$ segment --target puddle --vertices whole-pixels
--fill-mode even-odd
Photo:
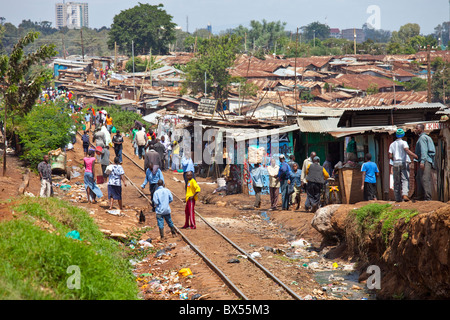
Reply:
[[[359,275],[358,272],[351,272],[340,270],[331,270],[327,271],[317,271],[315,274],[315,279],[324,290],[326,287],[327,294],[338,298],[342,298],[344,297],[350,300],[376,300],[376,296],[370,292],[365,285],[358,282]],[[361,288],[361,290],[351,288],[355,286]]]

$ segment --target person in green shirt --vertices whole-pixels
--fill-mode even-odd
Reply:
[[[354,137],[351,137],[351,139],[348,143],[346,149],[346,160],[348,160],[353,157],[350,155],[353,154],[355,159],[357,159],[357,145]]]
[[[133,136],[132,140],[132,144],[134,148],[136,156],[137,154],[138,156],[138,149],[137,144],[135,140],[136,134],[139,130],[137,126],[135,126],[134,128],[133,126],[132,132],[132,136]]]

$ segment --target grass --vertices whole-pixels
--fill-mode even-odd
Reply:
[[[51,300],[83,299],[90,300],[122,300],[137,299],[138,290],[132,271],[131,266],[119,243],[105,238],[87,212],[64,201],[54,198],[31,198],[23,197],[11,204],[15,213],[15,219],[0,223],[0,293],[0,299]],[[65,236],[71,230],[77,230],[80,234],[82,240],[76,240]],[[73,279],[78,275],[80,289],[71,289],[71,285],[78,283]],[[79,269],[79,275],[70,270],[71,265]]]
[[[404,219],[405,223],[409,222],[411,218],[418,214],[417,210],[397,209],[393,209],[390,204],[385,204],[373,203],[351,211],[351,215],[356,222],[358,227],[358,231],[362,234],[366,233],[366,231],[370,232],[374,231],[379,224],[381,224],[381,232],[384,240],[387,244],[390,235],[393,231],[395,226],[398,221]],[[402,239],[406,239],[404,235]]]

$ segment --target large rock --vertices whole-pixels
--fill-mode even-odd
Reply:
[[[334,214],[339,208],[342,205],[336,204],[334,205],[329,205],[324,207],[317,210],[311,222],[312,227],[316,229],[319,232],[325,237],[332,238],[338,236],[338,233],[333,226],[332,218]]]

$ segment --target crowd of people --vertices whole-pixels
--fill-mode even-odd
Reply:
[[[190,155],[185,155],[181,158],[180,142],[171,140],[171,132],[167,135],[161,135],[158,139],[152,129],[146,130],[145,126],[137,120],[130,133],[135,153],[144,163],[145,176],[141,188],[149,187],[152,210],[156,214],[157,222],[161,237],[164,238],[164,220],[174,235],[175,231],[171,216],[170,204],[173,200],[171,192],[166,188],[163,172],[170,168],[177,171],[182,166],[185,183],[186,204],[185,211],[185,223],[182,228],[196,229],[195,216],[195,203],[198,199],[198,194],[201,190],[195,179],[194,165]],[[122,185],[127,186],[124,169],[122,165],[123,161],[122,155],[124,138],[119,129],[115,129],[112,117],[103,109],[86,108],[83,127],[84,131],[81,138],[84,155],[83,161],[84,169],[84,184],[88,203],[97,203],[98,199],[103,198],[103,192],[98,185],[107,181],[107,198],[109,202],[109,210],[113,209],[114,200],[118,202],[119,209],[123,210],[122,193]],[[38,166],[41,182],[40,197],[50,197],[52,188],[52,177],[49,156],[45,155],[42,162]],[[110,165],[110,146],[114,149],[114,161]],[[91,147],[90,131],[93,131],[92,142],[95,148]],[[96,172],[96,163],[101,169],[101,173]]]
[[[292,154],[287,163],[284,154],[272,158],[267,168],[269,178],[270,210],[277,210],[280,192],[281,194],[281,210],[289,210],[290,205],[296,205],[295,210],[299,209],[302,190],[306,195],[304,210],[314,212],[320,207],[325,183],[333,174],[333,169],[329,156],[320,166],[320,159],[313,150],[308,158],[303,161],[301,171]],[[396,140],[389,145],[390,172],[393,177],[393,187],[396,202],[410,201],[410,164],[415,161],[418,167],[415,179],[417,186],[417,193],[413,196],[417,200],[432,201],[432,179],[431,170],[435,165],[434,159],[436,152],[433,141],[424,131],[424,125],[418,124],[415,128],[415,133],[418,137],[414,153],[410,149],[408,144],[404,139],[405,133],[403,129],[398,129],[396,133]],[[364,201],[377,200],[377,181],[379,177],[379,170],[377,164],[372,161],[372,155],[368,152],[364,158],[364,162],[361,167],[362,178],[360,183]],[[264,186],[262,177],[264,173],[260,164],[255,164],[251,172],[252,182],[255,195],[254,208],[260,208],[261,202],[261,193]],[[356,165],[356,142],[353,136],[349,141],[346,151],[347,163]]]
[[[165,189],[163,171],[172,170],[183,173],[186,194],[185,221],[183,228],[195,228],[195,206],[200,188],[195,179],[194,165],[190,154],[181,152],[180,141],[173,139],[171,132],[159,136],[150,128],[146,131],[146,126],[135,120],[134,127],[129,131],[136,157],[144,161],[145,176],[142,189],[148,184],[152,201],[152,210],[159,216],[157,225],[161,228],[164,219],[172,230],[173,224],[170,218],[170,205],[172,201]],[[255,198],[254,208],[261,208],[261,194],[264,187],[263,176],[268,173],[269,178],[270,210],[277,210],[279,197],[281,193],[281,210],[288,210],[291,206],[298,210],[301,202],[301,192],[306,193],[304,210],[314,212],[320,207],[325,183],[334,174],[329,156],[321,166],[318,155],[313,151],[303,162],[301,167],[295,160],[294,154],[290,156],[288,162],[283,154],[272,158],[265,171],[259,163],[254,165],[251,174]],[[88,107],[85,111],[84,132],[81,139],[84,153],[83,163],[85,168],[84,181],[88,202],[94,203],[104,195],[97,184],[108,180],[108,198],[112,210],[114,200],[118,200],[119,208],[123,209],[122,198],[122,183],[125,187],[122,151],[124,140],[122,133],[114,125],[113,119],[105,110]],[[417,162],[418,166],[416,177],[417,190],[416,199],[428,201],[432,199],[431,170],[434,166],[435,147],[433,141],[425,132],[423,124],[418,124],[414,131],[419,136],[413,153],[406,142],[403,138],[406,134],[401,128],[396,131],[396,140],[389,146],[390,172],[393,176],[395,201],[409,201],[409,174],[412,161]],[[377,179],[379,179],[379,170],[377,164],[372,161],[372,155],[368,152],[361,167],[362,178],[361,183],[361,191],[365,200],[377,200]],[[41,197],[51,196],[51,168],[48,154],[38,166],[41,182]],[[346,153],[347,163],[356,164],[356,143],[353,137],[347,145]],[[110,164],[110,147],[114,149],[114,162]],[[96,175],[95,163],[100,164],[101,174]],[[90,148],[91,140],[89,134],[93,132],[92,141],[95,145],[95,149]],[[51,91],[45,94],[52,100],[55,93]]]

